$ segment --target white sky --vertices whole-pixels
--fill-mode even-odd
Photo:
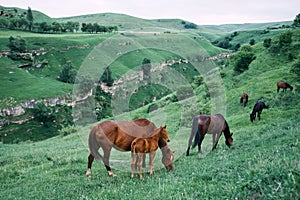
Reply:
[[[210,24],[224,24],[247,23],[290,21],[294,20],[296,15],[300,13],[300,0],[213,0],[204,1],[200,0],[47,0],[0,0],[0,5],[7,7],[17,7],[27,9],[28,5],[33,10],[38,10],[53,18],[74,16],[86,14],[103,13],[108,12],[126,14],[137,17],[147,19],[177,18],[195,23],[199,25]]]

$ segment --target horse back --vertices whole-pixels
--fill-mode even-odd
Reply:
[[[210,123],[208,128],[207,133],[212,134],[219,133],[225,129],[225,119],[222,114],[217,114],[215,115],[211,115],[211,118]]]
[[[277,87],[280,88],[286,89],[287,87],[287,83],[285,82],[280,81],[278,82],[277,83]]]
[[[157,140],[150,138],[136,138],[132,141],[131,146],[131,151],[135,153],[148,153],[154,151],[156,151],[158,148],[158,140]]]

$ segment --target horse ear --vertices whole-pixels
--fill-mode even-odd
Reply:
[[[162,128],[166,129],[166,125],[165,124]]]

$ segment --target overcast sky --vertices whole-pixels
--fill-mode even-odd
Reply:
[[[246,23],[268,22],[287,21],[294,20],[296,15],[300,13],[300,0],[214,0],[208,0],[204,1],[200,0],[46,0],[0,0],[0,5],[7,7],[17,7],[27,9],[28,5],[33,10],[38,10],[53,18],[82,15],[86,14],[103,13],[108,12],[125,14],[146,19],[177,18],[189,21],[199,25],[210,24],[223,24]]]

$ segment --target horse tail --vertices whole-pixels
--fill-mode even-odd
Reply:
[[[192,144],[193,139],[195,138],[192,148],[193,148],[199,143],[200,139],[200,137],[198,129],[198,117],[196,117],[198,116],[194,117],[192,124],[191,135],[190,135],[188,147],[190,147]]]
[[[198,145],[196,144],[199,144],[200,140],[200,135],[198,129],[197,132],[195,136],[194,142],[192,146],[192,148],[194,148]]]
[[[136,153],[136,142],[134,140],[131,145],[131,151],[132,153]]]
[[[95,158],[99,160],[104,161],[104,159],[102,155],[101,156],[99,152],[98,151],[98,150],[100,146],[98,142],[97,141],[96,135],[97,133],[97,128],[99,127],[94,126],[91,131],[89,135],[89,139],[88,140],[90,152]]]

